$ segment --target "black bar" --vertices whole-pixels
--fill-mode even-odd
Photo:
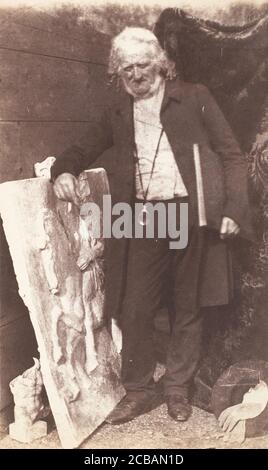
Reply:
[[[2,469],[7,468],[2,465],[7,463],[11,468],[12,464],[21,465],[26,464],[28,468],[39,468],[42,464],[61,465],[76,465],[72,468],[89,468],[103,466],[117,469],[124,468],[133,468],[133,465],[151,465],[171,466],[175,465],[182,469],[190,467],[195,469],[202,468],[202,465],[211,465],[217,469],[217,466],[239,464],[240,467],[244,464],[256,466],[259,463],[267,461],[268,453],[268,449],[243,449],[239,450],[231,449],[146,449],[75,449],[71,450],[55,449],[7,449],[0,450],[0,458]]]

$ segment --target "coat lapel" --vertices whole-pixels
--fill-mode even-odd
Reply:
[[[182,89],[181,82],[178,80],[167,80],[165,83],[165,91],[163,100],[161,108],[161,114],[164,112],[170,103],[170,101],[174,100],[178,103],[180,103],[182,98]]]
[[[184,82],[176,79],[171,81],[166,81],[165,91],[161,109],[161,121],[169,141],[184,182],[187,188],[189,187],[189,177],[192,173],[193,158],[189,158],[189,144],[187,150],[183,142],[185,126],[189,129],[189,124],[185,115],[186,95]],[[124,152],[124,163],[128,166],[127,171],[131,171],[131,166],[133,166],[133,160],[135,145],[133,114],[133,99],[122,87],[117,94],[117,98],[115,104],[115,114],[119,120],[120,132],[120,138]]]
[[[122,89],[120,89],[118,100],[115,106],[115,112],[120,120],[120,132],[122,132],[121,137],[123,143],[124,141],[124,147],[129,148],[133,153],[134,143],[135,143],[134,136],[133,110],[133,98]]]
[[[190,128],[189,130],[191,124],[187,118],[187,95],[184,83],[179,80],[167,81],[164,97],[161,109],[161,121],[170,144],[180,172],[187,189],[193,184],[191,176],[193,173],[193,157],[191,145],[188,139],[185,141],[185,135],[191,133]]]
[[[121,117],[122,120],[120,124],[125,133],[121,137],[129,144],[131,143],[133,147],[135,140],[134,132],[133,111],[133,97],[131,96],[121,87],[118,93],[117,99],[115,105],[115,111],[117,115]],[[181,102],[183,94],[183,86],[181,86],[181,82],[178,80],[172,81],[166,81],[165,91],[163,100],[161,108],[161,115],[166,111],[173,100],[179,104]],[[168,128],[170,122],[167,115],[167,120],[165,120]]]

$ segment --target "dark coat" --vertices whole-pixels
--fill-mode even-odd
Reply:
[[[247,188],[247,171],[246,162],[228,124],[213,98],[205,86],[187,83],[177,80],[167,81],[161,112],[161,120],[189,195],[191,207],[197,222],[197,197],[193,150],[193,144],[198,143],[200,148],[208,224],[211,229],[207,231],[207,246],[205,250],[200,293],[201,306],[226,304],[230,301],[232,283],[227,244],[220,240],[218,233],[222,216],[229,216],[241,226],[241,234],[250,238],[252,233],[249,211]],[[111,100],[100,120],[94,124],[91,131],[80,140],[79,144],[68,149],[57,159],[52,171],[52,179],[64,172],[69,172],[77,176],[82,171],[89,168],[95,162],[95,166],[102,166],[107,170],[113,203],[120,202],[132,203],[134,198],[134,161],[133,157],[134,141],[133,110],[132,98],[124,91],[112,93]],[[114,317],[118,315],[124,290],[128,243],[126,239],[112,239],[107,243],[106,304],[107,312]]]

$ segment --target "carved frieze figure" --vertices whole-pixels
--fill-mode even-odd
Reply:
[[[63,392],[69,403],[79,398],[80,389],[76,376],[77,368],[85,378],[97,367],[98,363],[94,337],[94,329],[102,325],[104,294],[103,252],[104,248],[103,240],[94,238],[93,233],[94,221],[90,211],[90,204],[86,204],[90,199],[90,191],[86,175],[82,174],[79,179],[78,194],[78,205],[58,201],[56,214],[50,209],[43,210],[37,217],[39,237],[37,241],[37,248],[40,250],[46,279],[48,283],[50,292],[54,297],[54,306],[51,313],[52,329],[53,358],[59,367],[58,371],[64,377],[69,377],[68,387],[63,387]],[[36,175],[43,177],[50,177],[50,169],[54,162],[54,157],[48,157],[45,161],[38,164],[35,168]],[[62,276],[62,271],[68,274],[68,266],[71,257],[78,267],[75,275],[67,276]],[[57,240],[54,236],[57,232]],[[67,383],[63,379],[61,383]],[[66,237],[68,242],[66,246]]]

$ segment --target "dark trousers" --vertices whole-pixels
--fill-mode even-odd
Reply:
[[[123,337],[122,360],[122,380],[127,392],[148,392],[153,391],[154,387],[153,375],[155,370],[156,362],[154,355],[154,317],[165,302],[172,306],[173,318],[167,357],[166,372],[164,379],[165,396],[177,394],[187,395],[190,383],[196,371],[200,357],[202,326],[202,320],[199,310],[198,297],[199,274],[204,245],[203,232],[195,226],[189,216],[189,235],[188,246],[184,249],[169,249],[169,238],[162,239],[156,238],[130,239],[126,285],[126,291],[123,303],[122,316],[122,331]],[[178,210],[180,200],[177,200]]]

